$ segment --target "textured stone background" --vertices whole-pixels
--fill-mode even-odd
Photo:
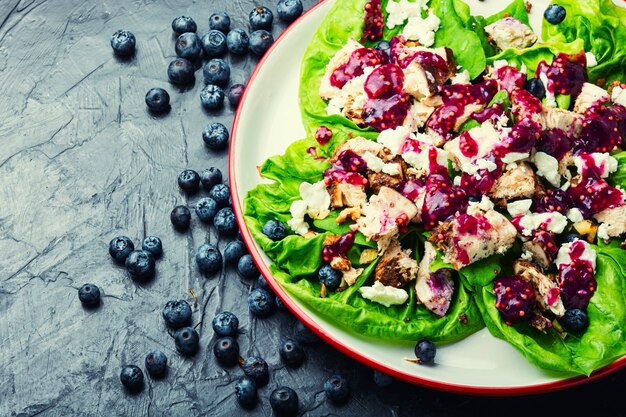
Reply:
[[[624,416],[623,401],[616,393],[623,391],[626,373],[622,372],[586,386],[559,393],[529,398],[507,399],[482,398],[446,394],[397,382],[385,390],[374,387],[371,371],[321,342],[307,348],[307,363],[297,371],[282,367],[276,350],[281,338],[288,337],[296,319],[284,311],[264,320],[250,318],[245,301],[251,286],[229,268],[215,276],[200,276],[193,262],[193,250],[206,240],[225,246],[212,229],[194,219],[191,233],[176,234],[169,223],[169,212],[175,204],[193,204],[200,196],[187,198],[179,192],[174,179],[182,169],[216,166],[226,173],[226,153],[211,153],[202,145],[201,129],[212,120],[231,126],[234,113],[229,107],[215,114],[201,110],[198,94],[203,80],[199,71],[195,85],[185,91],[167,83],[166,66],[174,54],[170,21],[179,14],[194,16],[201,32],[207,29],[209,14],[224,9],[234,18],[233,26],[248,29],[247,15],[256,3],[251,0],[192,1],[172,0],[97,1],[93,0],[0,0],[0,416],[194,416],[271,415],[267,396],[276,385],[289,385],[298,391],[303,416],[427,416],[509,414],[561,414],[566,410],[592,408],[595,415]],[[271,383],[260,391],[260,404],[251,412],[242,412],[233,396],[233,382],[243,373],[237,368],[224,370],[216,365],[209,347],[214,339],[209,320],[220,310],[231,310],[239,316],[243,333],[239,338],[243,356],[260,353],[271,365]],[[137,285],[107,255],[108,240],[123,233],[137,242],[149,233],[162,237],[166,254],[157,264],[157,275],[149,284]],[[201,337],[201,351],[191,359],[177,355],[159,312],[168,299],[191,298],[186,289],[193,287],[200,301],[193,317]],[[169,356],[170,370],[167,379],[147,382],[143,393],[131,397],[122,390],[118,377],[122,364],[142,364],[147,351],[158,348]],[[348,404],[338,408],[324,401],[322,382],[337,370],[350,378],[354,395]],[[112,55],[108,38],[118,27],[132,30],[139,41],[135,58],[123,63]],[[172,112],[156,119],[145,111],[144,93],[155,85],[167,88],[172,96]],[[98,284],[104,292],[103,304],[95,311],[82,309],[75,290],[86,281]],[[233,83],[246,81],[258,60],[230,57]],[[276,23],[273,35],[278,35],[285,25]],[[307,10],[315,0],[304,0]],[[275,11],[275,0],[267,3]]]

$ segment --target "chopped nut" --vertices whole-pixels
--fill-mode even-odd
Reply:
[[[310,230],[302,237],[308,238],[312,238],[316,236],[318,234],[314,231]]]
[[[336,220],[336,222],[340,224],[344,222],[349,218],[354,221],[356,221],[361,215],[361,209],[358,207],[350,207],[341,211],[338,216]]]
[[[335,256],[330,262],[331,267],[338,270],[345,271],[349,271],[352,265],[349,259],[343,255],[339,256]]]
[[[333,245],[339,241],[341,237],[341,235],[329,234],[325,239],[323,243],[325,247],[326,246]]]
[[[525,3],[525,7],[527,12],[530,13],[532,8],[532,3],[530,1],[526,0]]]
[[[458,318],[458,320],[461,324],[465,325],[468,324],[468,319],[466,314],[465,313],[461,313]]]

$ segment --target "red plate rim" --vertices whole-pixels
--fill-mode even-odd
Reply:
[[[425,387],[453,393],[492,396],[505,396],[526,395],[551,392],[576,386],[602,378],[626,366],[626,356],[592,373],[589,377],[579,376],[553,382],[517,387],[494,387],[474,386],[440,382],[397,371],[380,362],[374,360],[344,345],[339,340],[325,332],[324,328],[320,326],[297,305],[274,279],[245,223],[235,175],[235,156],[234,151],[242,108],[247,98],[249,88],[246,88],[242,97],[235,116],[231,131],[228,165],[230,187],[233,200],[233,207],[243,238],[255,263],[274,291],[299,320],[337,350],[370,367],[383,372],[395,378]],[[298,26],[301,21],[324,4],[327,0],[321,0],[286,28],[260,60],[249,78],[247,86],[252,83],[270,55],[285,37]]]

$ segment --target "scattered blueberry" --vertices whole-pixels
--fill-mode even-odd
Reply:
[[[275,414],[279,417],[293,417],[297,415],[299,406],[298,394],[292,389],[288,387],[282,386],[271,392],[270,399],[270,405]]]
[[[318,272],[318,277],[319,281],[325,285],[327,289],[333,291],[337,289],[341,283],[342,277],[342,272],[333,268],[328,264],[324,264]]]
[[[220,58],[213,58],[204,65],[203,69],[203,73],[204,79],[206,84],[214,84],[223,87],[228,84],[230,77],[230,67],[227,62]]]
[[[217,335],[221,336],[225,336],[236,337],[238,333],[239,320],[236,315],[228,311],[224,311],[217,314],[212,321],[212,325],[213,329]]]
[[[289,366],[295,368],[299,367],[303,362],[305,357],[304,350],[299,342],[293,339],[285,339],[281,344],[279,349],[279,353],[282,360]]]
[[[326,380],[324,384],[324,389],[326,397],[332,402],[337,404],[344,403],[348,398],[350,394],[350,388],[349,383],[347,379],[340,375],[335,374]]]
[[[221,338],[217,339],[214,345],[213,350],[215,356],[218,362],[219,363],[224,366],[232,366],[238,363],[239,357],[239,347],[238,343],[234,338],[226,336]]]
[[[544,17],[548,23],[555,24],[559,24],[565,19],[566,15],[566,9],[562,6],[558,4],[552,4],[546,8],[544,13]]]
[[[177,181],[180,188],[184,191],[189,194],[194,194],[199,190],[200,182],[200,178],[199,174],[195,171],[190,169],[186,169],[179,174]]]
[[[228,145],[229,133],[227,129],[223,124],[215,122],[208,125],[203,129],[202,133],[202,137],[204,142],[207,147],[213,150],[221,150],[225,149]]]
[[[423,339],[418,341],[415,348],[415,353],[416,357],[420,364],[429,364],[433,362],[436,354],[436,347],[434,343],[429,339]]]
[[[110,42],[113,50],[115,54],[119,56],[126,57],[131,56],[135,52],[136,40],[134,35],[132,32],[124,30],[117,30],[112,36]]]
[[[217,247],[212,244],[208,243],[202,245],[197,249],[195,257],[198,267],[202,272],[209,273],[214,273],[219,271],[222,267],[222,256]]]
[[[257,286],[255,287],[263,289],[270,293],[274,293],[272,289],[265,278],[262,274],[259,274],[259,276],[257,280]]]
[[[233,107],[237,107],[240,101],[246,87],[242,84],[233,84],[227,91],[227,97],[229,102]]]
[[[297,320],[294,330],[294,338],[300,342],[304,344],[314,344],[320,340],[318,335],[313,332],[301,322]]]
[[[78,296],[81,303],[86,306],[91,307],[98,305],[100,302],[101,294],[99,288],[93,284],[87,283],[80,287],[78,291]]]
[[[250,293],[248,297],[248,306],[251,313],[257,316],[261,317],[270,315],[273,311],[275,306],[275,301],[273,296],[263,289],[257,288]]]
[[[124,263],[127,257],[134,249],[134,245],[130,238],[123,236],[119,236],[114,238],[110,241],[109,248],[109,253],[112,258],[118,263]]]
[[[145,102],[149,110],[156,113],[164,112],[170,108],[170,97],[167,91],[161,88],[151,88],[147,93],[145,97]]]
[[[257,30],[261,29],[270,30],[272,26],[273,20],[273,13],[267,7],[263,6],[257,6],[250,12],[249,16],[249,20],[252,30]]]
[[[215,57],[223,55],[227,51],[226,40],[226,36],[222,32],[215,30],[210,30],[202,35],[201,40],[202,49],[207,57]]]
[[[207,223],[213,221],[214,218],[218,210],[218,206],[216,202],[212,198],[208,197],[204,197],[198,201],[195,207],[195,211],[199,219],[203,222]]]
[[[237,264],[237,269],[240,275],[245,278],[250,279],[259,276],[259,271],[253,260],[252,256],[249,254],[244,254],[239,260]]]
[[[191,214],[189,209],[185,206],[177,206],[171,211],[170,218],[171,222],[175,228],[181,231],[187,230],[189,227],[191,219]]]
[[[252,53],[261,56],[267,51],[274,41],[273,36],[268,31],[264,30],[256,30],[250,34],[249,43],[249,47]]]
[[[286,235],[286,229],[285,224],[278,220],[272,219],[265,223],[262,230],[265,235],[274,241],[278,241],[283,239]]]
[[[143,240],[142,245],[143,250],[151,253],[155,258],[159,258],[162,254],[163,250],[162,242],[160,238],[156,236],[148,236]]]
[[[228,14],[224,12],[217,12],[219,13],[214,13],[210,16],[209,21],[209,28],[213,30],[217,30],[225,34],[229,32],[230,28],[230,18]]]
[[[280,19],[288,23],[292,22],[298,18],[302,14],[303,10],[303,6],[300,0],[280,0],[277,5],[277,12]]]
[[[174,335],[175,344],[176,348],[181,354],[188,355],[192,355],[196,353],[199,347],[199,335],[193,328],[189,327],[184,327],[177,330]]]
[[[191,324],[192,310],[190,305],[184,300],[178,300],[176,301],[168,301],[162,311],[162,315],[168,327],[176,330],[187,325]]]
[[[248,34],[244,31],[240,29],[234,29],[228,33],[226,37],[226,41],[227,47],[230,52],[234,54],[241,55],[245,54],[248,50],[249,44],[249,39]]]
[[[245,408],[253,408],[257,401],[257,390],[255,382],[250,377],[244,376],[239,379],[235,385],[235,395],[239,404]]]
[[[126,258],[125,265],[128,272],[133,278],[143,279],[151,277],[154,273],[155,269],[155,259],[151,252],[143,250],[135,250]]]
[[[217,184],[211,188],[208,195],[215,200],[219,207],[225,207],[229,205],[230,191],[230,187],[226,184]]]
[[[562,324],[566,331],[573,333],[580,333],[587,329],[589,325],[589,319],[587,314],[583,310],[574,308],[566,311],[561,321]]]
[[[283,312],[289,312],[289,311],[279,296],[275,295],[275,302],[277,310]]]
[[[201,54],[202,50],[200,39],[196,33],[188,32],[180,35],[177,39],[175,43],[175,52],[178,57],[193,61],[199,58]]]
[[[242,369],[245,375],[253,379],[258,387],[266,385],[269,381],[269,368],[267,362],[259,356],[251,356],[245,360],[242,366]]]
[[[227,264],[236,265],[242,256],[248,253],[247,249],[245,245],[242,241],[238,240],[233,241],[228,243],[224,250],[224,259]]]
[[[197,26],[195,22],[191,17],[183,16],[179,16],[173,20],[171,26],[173,31],[178,35],[188,32],[197,32]]]
[[[202,106],[210,110],[215,110],[221,108],[223,105],[225,94],[222,88],[216,85],[209,84],[202,89],[200,93],[200,98]]]
[[[192,63],[186,59],[182,58],[176,58],[170,62],[167,72],[170,82],[177,84],[183,85],[192,83],[194,80],[194,75],[195,69]]]
[[[217,230],[220,235],[227,236],[234,236],[238,229],[236,218],[232,208],[226,207],[219,210],[214,219],[214,226]]]
[[[157,378],[162,376],[166,373],[167,367],[167,358],[165,354],[158,350],[156,350],[149,353],[148,354],[145,359],[145,366],[148,373],[153,377]]]
[[[542,81],[538,78],[532,78],[527,80],[524,84],[524,88],[532,95],[541,100],[545,97],[546,90],[544,85]]]
[[[480,202],[482,197],[479,197],[475,195],[471,195],[468,197],[468,201],[471,202],[476,203]]]
[[[136,392],[140,391],[143,387],[144,375],[140,368],[134,365],[127,365],[122,368],[120,375],[120,380],[123,386],[128,390],[132,392]]]
[[[200,173],[200,178],[202,186],[206,189],[209,190],[214,186],[221,183],[223,179],[222,172],[218,168],[214,167],[209,168],[204,170]]]
[[[383,388],[388,386],[392,384],[393,380],[394,379],[390,376],[377,370],[374,370],[373,377],[375,384],[379,387]]]
[[[380,40],[375,47],[375,49],[380,51],[384,53],[389,57],[391,56],[391,46],[390,42],[384,40]]]
[[[570,233],[563,235],[563,237],[561,239],[562,243],[571,243],[581,238],[581,236],[575,233]]]

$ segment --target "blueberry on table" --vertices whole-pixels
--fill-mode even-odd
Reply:
[[[324,264],[318,272],[318,278],[321,283],[325,285],[328,290],[334,291],[340,286],[342,278],[342,272],[333,268],[328,264]]]
[[[283,239],[286,235],[286,229],[285,224],[278,220],[272,219],[265,223],[262,229],[263,233],[269,238],[274,241],[278,241]]]
[[[217,314],[214,318],[212,322],[212,327],[216,334],[223,337],[225,336],[236,337],[238,333],[239,320],[236,315],[228,311],[224,311]]]
[[[225,207],[229,205],[230,191],[230,187],[226,184],[217,184],[211,188],[208,195],[216,201],[219,207]]]
[[[287,312],[289,311],[283,302],[278,295],[275,295],[275,302],[276,308],[278,311]]]
[[[188,230],[190,224],[191,218],[191,214],[189,209],[185,206],[180,205],[175,207],[170,214],[170,218],[171,222],[176,229],[180,231]]]
[[[245,278],[250,279],[259,276],[259,271],[251,255],[249,254],[244,254],[239,260],[237,264],[237,269],[240,275]]]
[[[125,265],[128,272],[133,278],[141,279],[145,279],[153,276],[155,269],[155,259],[151,252],[143,250],[135,250],[126,258]]]
[[[213,150],[219,151],[227,148],[228,144],[229,137],[229,133],[227,129],[223,124],[215,122],[208,125],[203,129],[202,133],[202,137],[204,142],[207,147]]]
[[[314,344],[320,340],[318,335],[313,332],[301,322],[297,321],[294,328],[294,338],[298,341],[304,344]]]
[[[81,303],[85,306],[90,307],[94,307],[100,303],[101,295],[99,288],[95,284],[87,283],[80,287],[78,291],[78,296]]]
[[[203,74],[205,83],[210,84],[214,84],[223,87],[227,85],[230,78],[230,67],[227,62],[220,58],[213,58],[206,63],[203,68]]]
[[[250,377],[244,376],[239,379],[235,385],[235,395],[239,404],[245,408],[253,408],[257,401],[257,388],[255,382]]]
[[[374,370],[373,376],[374,382],[377,386],[383,388],[388,386],[392,384],[394,379],[390,376],[384,373],[377,370]]]
[[[225,94],[222,88],[216,85],[208,84],[202,89],[200,93],[200,97],[201,103],[203,107],[209,110],[216,110],[222,108],[224,102]]]
[[[210,29],[219,31],[225,34],[229,32],[230,28],[230,22],[231,24],[230,18],[228,14],[224,12],[220,12],[214,13],[209,17],[209,27]]]
[[[338,404],[344,403],[348,398],[350,394],[350,388],[348,380],[341,375],[335,374],[330,377],[325,381],[324,386],[324,391],[327,398],[332,402]]]
[[[546,8],[544,13],[544,17],[548,23],[554,24],[558,24],[562,22],[566,16],[566,9],[562,6],[558,4],[552,4]]]
[[[189,84],[193,82],[195,77],[194,78],[195,69],[193,65],[189,60],[182,58],[176,58],[170,62],[167,71],[169,81],[175,84],[184,85]]]
[[[172,22],[171,26],[173,31],[178,35],[188,32],[197,32],[197,25],[194,20],[190,17],[186,16],[180,16],[175,18]]]
[[[275,414],[279,417],[293,417],[297,415],[299,406],[299,401],[297,393],[293,389],[283,386],[274,390],[270,395],[270,405]]]
[[[232,53],[238,55],[243,55],[247,53],[249,45],[249,39],[248,34],[244,31],[240,29],[234,29],[226,35],[226,39],[227,49]]]
[[[259,274],[258,278],[257,279],[257,286],[255,287],[263,289],[269,292],[269,293],[273,293],[273,291],[265,278],[262,274]]]
[[[195,354],[198,350],[199,346],[199,335],[193,328],[189,327],[184,327],[177,330],[174,335],[175,345],[178,352],[185,355],[191,355]]]
[[[589,320],[588,316],[584,311],[580,309],[574,308],[566,311],[563,317],[560,321],[566,331],[573,333],[580,333],[584,331],[588,328],[589,324]]]
[[[114,33],[111,37],[110,43],[113,50],[115,54],[122,57],[126,57],[131,56],[135,52],[136,40],[135,36],[132,32],[120,29]]]
[[[415,354],[417,359],[417,363],[422,364],[428,364],[433,363],[434,359],[436,355],[436,347],[434,343],[429,339],[422,339],[418,341],[415,347]]]
[[[162,377],[166,373],[167,367],[167,358],[165,354],[159,350],[155,350],[147,354],[145,361],[145,367],[148,373],[151,376],[155,378]]]
[[[136,392],[140,391],[143,387],[144,375],[140,368],[134,365],[127,365],[122,368],[120,375],[120,380],[122,384],[128,391],[132,392]]]
[[[219,364],[223,366],[232,366],[238,363],[239,357],[239,346],[237,341],[231,337],[228,336],[217,339],[213,347],[213,351],[216,358]]]
[[[189,194],[194,194],[199,190],[200,182],[200,177],[198,173],[194,170],[186,169],[179,174],[177,181],[180,188],[184,191]]]
[[[238,240],[233,241],[228,243],[224,250],[224,259],[227,264],[236,265],[242,256],[248,253],[247,249],[245,245],[242,241]]]
[[[237,107],[240,101],[246,87],[242,84],[233,84],[227,91],[227,97],[229,102],[233,107]]]
[[[303,10],[303,6],[301,0],[280,0],[277,5],[277,12],[280,19],[288,23],[292,22],[298,18],[302,14]]]
[[[142,249],[151,253],[155,258],[159,258],[163,253],[163,249],[162,242],[160,238],[156,236],[148,236],[143,240],[142,245]]]
[[[285,364],[293,368],[297,368],[303,363],[305,356],[304,350],[301,344],[297,340],[291,339],[285,339],[281,344],[279,349],[279,353],[282,360]]]
[[[166,112],[170,107],[170,97],[168,93],[165,89],[159,88],[151,88],[147,93],[145,97],[145,102],[149,110],[156,113]]]
[[[222,256],[217,247],[212,244],[208,243],[202,245],[197,249],[195,257],[198,267],[202,272],[209,273],[214,273],[219,271],[222,267]]]
[[[253,379],[258,387],[266,385],[269,381],[269,367],[266,361],[262,358],[258,356],[251,356],[246,359],[242,365],[242,369],[245,375]]]
[[[532,95],[541,100],[545,97],[546,92],[545,87],[542,81],[538,78],[532,78],[527,80],[524,84],[524,88]]]
[[[218,206],[216,202],[212,198],[208,197],[204,197],[197,202],[195,207],[195,211],[199,219],[203,222],[207,223],[213,221],[214,218],[218,210]]]
[[[221,32],[217,30],[210,30],[202,35],[201,40],[201,45],[204,52],[207,57],[215,57],[223,55],[227,49],[226,40],[226,36]]]
[[[251,52],[258,56],[261,56],[267,51],[274,41],[273,36],[268,31],[264,30],[256,30],[250,34],[249,43],[249,48]]]
[[[274,311],[275,305],[275,297],[263,289],[257,288],[250,293],[248,297],[248,305],[250,312],[256,316],[263,317],[270,315]]]
[[[129,237],[125,236],[119,236],[114,238],[110,241],[109,248],[109,253],[112,258],[118,263],[124,263],[127,257],[134,249],[134,245],[132,241]]]
[[[223,179],[222,172],[216,167],[211,167],[200,172],[200,180],[202,185],[205,189],[210,190],[214,186],[221,183]]]
[[[179,300],[168,301],[162,311],[162,315],[168,327],[169,327],[175,330],[188,325],[191,324],[192,312],[191,306],[184,300]]]
[[[273,14],[270,9],[264,6],[257,6],[250,12],[249,16],[249,20],[252,30],[257,30],[261,29],[270,30],[272,26],[273,20]]]
[[[200,39],[196,33],[187,32],[182,34],[176,39],[175,44],[175,51],[177,56],[191,61],[198,59],[200,57],[202,50]]]
[[[237,233],[238,229],[236,218],[232,208],[226,207],[219,210],[214,219],[214,226],[217,230],[220,236],[233,236]]]

